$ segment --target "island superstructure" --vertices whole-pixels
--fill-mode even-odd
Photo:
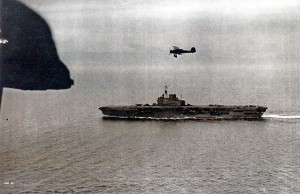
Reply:
[[[99,108],[102,112],[105,118],[135,119],[171,119],[169,120],[178,119],[219,120],[236,120],[240,119],[251,120],[258,120],[262,119],[262,115],[268,108],[263,106],[249,105],[242,106],[234,105],[191,105],[186,103],[183,99],[179,99],[175,94],[168,94],[166,86],[165,88],[165,92],[162,96],[157,99],[157,103],[153,103],[152,105],[146,104],[141,104],[122,106],[104,106]]]

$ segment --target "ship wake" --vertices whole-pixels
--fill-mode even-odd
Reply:
[[[268,118],[283,119],[300,119],[300,115],[282,115],[275,114],[271,115],[263,115],[262,118]]]

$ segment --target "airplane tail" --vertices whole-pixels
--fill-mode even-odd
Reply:
[[[192,47],[191,50],[192,53],[195,53],[196,51],[195,47]]]

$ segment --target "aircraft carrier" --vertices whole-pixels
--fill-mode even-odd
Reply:
[[[224,105],[193,105],[187,104],[184,100],[180,99],[174,94],[168,94],[166,89],[163,95],[157,99],[157,103],[153,103],[152,105],[146,104],[140,104],[125,106],[105,106],[99,108],[103,114],[105,119],[133,119],[131,120],[140,119],[169,120],[179,120],[183,119],[192,120],[237,120],[241,119],[246,120],[262,120],[262,116],[268,107],[251,105],[240,106],[234,105],[230,106]]]

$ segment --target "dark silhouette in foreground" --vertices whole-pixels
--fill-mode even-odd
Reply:
[[[176,59],[177,57],[177,55],[182,55],[184,53],[195,53],[196,51],[197,50],[193,47],[192,46],[191,50],[185,50],[178,48],[180,47],[173,46],[173,50],[170,50],[170,54],[173,54]]]
[[[59,89],[68,89],[73,85],[73,81],[70,77],[69,71],[59,58],[56,49],[49,26],[44,19],[32,10],[18,1],[12,0],[0,0],[0,39],[8,41],[0,44],[0,107],[3,87],[6,87],[25,90],[36,90]]]

